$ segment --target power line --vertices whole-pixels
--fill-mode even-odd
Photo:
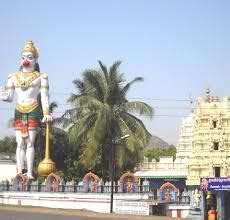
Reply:
[[[171,99],[157,98],[144,98],[138,97],[140,98],[137,97],[135,98],[130,98],[128,99],[142,100],[146,100],[161,101],[172,101],[185,102],[189,102],[192,100],[184,99]]]
[[[130,97],[127,99],[136,100],[146,100],[161,101],[172,101],[185,102],[189,102],[194,101],[196,100],[188,99],[177,99],[161,98],[152,98],[136,97]],[[70,93],[54,92],[50,92],[50,94],[54,94],[68,96],[72,95]]]
[[[159,110],[164,109],[162,110],[166,109],[167,111],[167,109],[172,110],[191,110],[191,107],[177,107],[171,106],[173,107],[169,106],[152,106],[154,110],[155,109]],[[58,103],[57,106],[69,106],[73,108],[76,108],[73,105],[65,103]],[[8,108],[2,108],[1,106],[0,110],[12,110],[16,109],[14,107]],[[206,110],[213,109],[215,108],[211,107],[207,107],[209,108],[202,108],[202,110]],[[227,109],[223,107],[223,108],[218,107],[216,108],[215,109],[220,110]],[[200,108],[194,108],[194,110],[198,110]]]
[[[53,94],[62,95],[68,96],[72,94],[68,93],[65,93],[57,92],[49,92],[49,94]]]

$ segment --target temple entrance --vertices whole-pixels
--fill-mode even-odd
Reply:
[[[166,216],[166,208],[165,204],[160,204],[156,205],[150,205],[149,209],[150,208],[149,212],[150,210],[150,215],[162,216]]]
[[[177,193],[178,193],[178,189],[172,184],[169,182],[165,183],[164,183],[159,190],[160,194],[160,200],[163,201],[167,202],[171,202],[175,201]]]
[[[138,192],[139,191],[138,186],[138,178],[134,175],[132,173],[126,172],[128,173],[123,174],[119,180],[120,184],[120,192],[130,193],[134,192]]]

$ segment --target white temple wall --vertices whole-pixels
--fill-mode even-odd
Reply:
[[[14,163],[11,161],[0,160],[0,181],[8,179],[6,180],[10,181],[11,179],[11,178],[15,176],[16,172],[16,163]]]
[[[51,193],[23,192],[0,192],[0,204],[12,205],[33,206],[45,207],[49,208],[72,209],[85,209],[91,211],[102,213],[110,213],[110,193],[57,193],[49,192]],[[150,215],[150,207],[153,205],[157,205],[157,202],[152,201],[149,203],[149,194],[139,194],[123,193],[117,194],[117,192],[114,196],[114,205],[113,207],[114,213],[121,214],[146,215]],[[189,215],[190,205],[172,205],[170,204],[167,209],[175,216],[178,212],[182,218],[187,218]]]
[[[45,207],[50,208],[73,209],[85,209],[91,211],[102,213],[110,213],[110,194],[102,193],[44,193],[38,192],[40,193],[32,192],[34,193],[26,192],[2,192],[0,195],[0,204],[12,205],[35,206]],[[140,200],[148,199],[148,194],[126,194],[114,194],[114,205],[113,209],[115,213],[132,214],[149,215],[149,206],[147,202],[140,202]]]

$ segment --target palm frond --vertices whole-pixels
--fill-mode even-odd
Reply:
[[[137,77],[125,85],[121,91],[122,95],[125,97],[127,93],[132,85],[138,82],[142,82],[144,80],[143,77]]]
[[[75,107],[77,108],[73,108],[65,111],[65,112],[62,116],[61,118],[67,118],[71,119],[72,123],[76,122],[78,119],[89,112],[89,109],[84,107]]]
[[[96,109],[100,108],[103,104],[101,101],[94,97],[87,95],[83,96],[80,96],[73,101],[72,102],[73,105],[77,107],[83,107],[92,109]]]
[[[117,61],[116,60],[110,68],[109,71],[109,79],[111,82],[118,81],[119,77],[118,71],[119,69],[120,64],[121,66],[122,61],[118,61],[120,60]]]
[[[95,123],[96,119],[96,113],[89,113],[76,122],[69,130],[69,139],[71,143],[76,144],[81,144],[83,139],[87,136],[88,131],[92,130],[93,127]]]
[[[130,151],[134,151],[134,150],[138,145],[139,143],[136,137],[135,138],[135,134],[132,131],[127,125],[124,120],[120,117],[117,118],[119,125],[121,134],[121,138],[127,136],[128,136],[125,140],[127,147]]]
[[[73,103],[76,99],[80,97],[85,96],[85,94],[81,94],[77,95],[78,94],[71,93],[71,94],[67,101],[69,103]]]
[[[137,101],[133,101],[131,102],[126,102],[122,105],[119,107],[125,111],[132,113],[139,113],[137,114],[142,115],[152,118],[154,114],[154,109],[149,105],[143,102]]]
[[[84,90],[86,90],[85,85],[86,84],[82,81],[78,79],[74,79],[76,80],[73,80],[73,85],[74,83],[75,87],[80,94],[85,94],[86,91]]]
[[[97,119],[95,123],[94,130],[94,137],[97,141],[99,143],[103,143],[101,142],[105,141],[106,134],[106,130],[107,132],[109,128],[108,124],[109,118],[108,120],[109,113],[108,115],[107,110],[105,106],[104,108],[99,111],[97,115]]]
[[[106,66],[99,60],[98,62],[103,73],[105,77],[106,82],[108,83],[109,79],[108,71]]]
[[[59,117],[61,118],[55,118],[52,122],[53,125],[56,126],[61,126],[65,129],[71,127],[69,126],[73,125],[73,120],[72,122],[71,118]]]
[[[133,133],[135,136],[139,141],[142,146],[146,144],[149,140],[151,136],[151,135],[146,128],[142,121],[133,115],[126,112],[123,112],[120,116],[125,122],[129,128]]]
[[[49,106],[49,113],[51,113],[52,114],[57,107],[58,109],[58,104],[55,102],[51,102]]]
[[[93,96],[98,99],[103,101],[104,99],[104,87],[103,82],[104,80],[102,74],[101,74],[94,70],[87,70],[83,73],[84,77],[84,81],[86,82],[86,90],[87,94]]]

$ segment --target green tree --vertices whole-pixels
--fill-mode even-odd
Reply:
[[[134,113],[151,117],[153,116],[153,108],[144,102],[136,101],[129,102],[126,97],[127,93],[132,85],[137,82],[143,81],[143,78],[138,77],[125,85],[124,75],[119,72],[120,61],[115,62],[109,69],[99,60],[99,70],[92,69],[88,69],[83,72],[83,80],[77,79],[73,82],[78,94],[72,94],[68,100],[74,107],[66,111],[59,122],[68,130],[69,139],[71,143],[80,154],[79,163],[83,164],[86,169],[95,171],[99,174],[104,177],[108,175],[107,171],[111,169],[112,151],[111,153],[112,146],[116,146],[116,166],[125,169],[124,167],[131,169],[130,164],[135,164],[139,158],[136,155],[141,147],[148,142],[150,135],[141,120],[134,115]]]
[[[16,149],[16,140],[14,136],[6,136],[8,137],[4,137],[1,141],[0,139],[0,152],[11,153],[15,153]]]
[[[171,145],[167,148],[162,148],[154,147],[150,149],[145,149],[142,154],[142,157],[147,157],[149,161],[152,161],[152,159],[156,159],[154,160],[159,161],[159,158],[162,156],[173,156],[174,161],[175,160],[176,154],[176,147],[172,145]]]

